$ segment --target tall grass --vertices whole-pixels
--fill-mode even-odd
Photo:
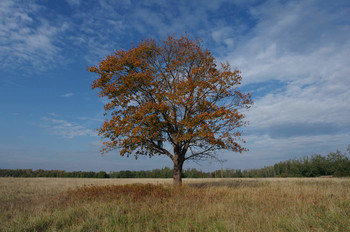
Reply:
[[[0,231],[7,231],[350,231],[350,179],[232,179],[209,181],[211,180],[186,180],[183,187],[175,187],[169,184],[157,183],[151,185],[152,179],[142,184],[126,184],[129,182],[102,182],[98,180],[93,181],[93,185],[82,184],[78,182],[61,183],[62,179],[46,179],[38,182],[37,190],[33,189],[29,191],[33,179],[26,179],[29,186],[23,186],[23,179],[0,179],[0,186],[8,186],[7,193],[1,187],[0,198],[0,205],[3,210],[0,214]],[[61,184],[60,188],[54,187]]]

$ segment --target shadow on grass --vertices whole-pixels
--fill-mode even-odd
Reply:
[[[210,180],[208,181],[197,183],[193,183],[185,184],[188,186],[197,188],[212,187],[222,187],[239,188],[243,188],[245,187],[254,188],[269,185],[269,183],[255,180],[248,180],[250,181],[244,180],[229,180],[211,181]]]

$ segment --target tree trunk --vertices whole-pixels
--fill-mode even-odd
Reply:
[[[183,164],[184,161],[179,155],[175,154],[175,156],[173,160],[174,165],[173,172],[173,184],[176,185],[181,185],[182,183],[182,175],[181,177]]]

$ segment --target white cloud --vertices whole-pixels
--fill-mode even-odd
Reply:
[[[271,93],[255,101],[254,105],[251,110],[247,115],[252,127],[257,128],[263,128],[270,127],[277,125],[295,123],[332,123],[346,126],[346,125],[350,126],[350,118],[345,115],[350,115],[350,103],[345,99],[350,99],[350,92],[339,83],[340,86],[331,86],[329,82],[324,83],[321,81],[306,87],[301,87],[296,84],[288,84],[285,91],[278,93]]]
[[[247,136],[248,140],[254,141],[251,146],[251,150],[247,154],[247,156],[255,157],[255,158],[263,160],[265,158],[281,158],[278,160],[290,159],[288,158],[298,157],[306,155],[310,155],[318,153],[321,154],[326,155],[326,153],[334,151],[338,149],[342,151],[345,151],[348,144],[343,141],[350,141],[350,135],[346,133],[341,134],[327,135],[320,135],[304,136],[284,138],[272,138],[268,135],[264,135],[256,136],[257,135]]]
[[[350,124],[350,120],[343,116],[350,113],[349,91],[350,81],[348,77],[350,69],[347,63],[350,59],[350,38],[350,30],[349,23],[345,24],[343,19],[345,12],[349,12],[349,9],[341,9],[335,12],[331,6],[329,10],[318,5],[318,1],[289,2],[283,5],[273,1],[269,1],[263,5],[250,10],[257,17],[258,23],[246,39],[228,58],[231,64],[236,65],[243,71],[244,84],[264,82],[271,80],[278,80],[285,84],[282,89],[277,89],[263,97],[256,100],[255,105],[247,116],[255,127],[263,127],[286,123],[299,122],[335,122],[341,124]]]
[[[50,130],[50,132],[56,135],[59,135],[65,138],[73,138],[79,136],[97,136],[97,135],[96,131],[87,128],[74,122],[68,122],[64,120],[60,120],[52,118],[43,117],[41,121],[45,122],[44,126]]]
[[[0,54],[1,67],[12,70],[15,69],[23,68],[23,66],[33,66],[39,69],[46,69],[49,65],[53,65],[59,57],[60,49],[58,45],[61,32],[67,29],[67,24],[60,21],[57,16],[56,21],[50,21],[40,16],[41,12],[45,11],[45,7],[36,4],[32,2],[19,2],[8,0],[4,0],[0,2],[0,25],[1,29],[0,34],[0,48],[2,52]]]
[[[225,26],[227,27],[221,27],[215,30],[211,33],[211,35],[217,46],[218,45],[222,44],[225,45],[225,49],[232,49],[234,44],[234,39],[232,38],[232,34],[234,34],[234,29],[231,27]]]
[[[65,94],[63,94],[62,97],[67,98],[69,98],[73,96],[74,94],[71,92]]]
[[[67,3],[72,7],[79,6],[81,2],[81,0],[66,0]]]
[[[42,69],[49,68],[55,64],[72,62],[77,56],[82,57],[92,66],[116,49],[122,48],[147,37],[163,38],[169,34],[187,32],[199,35],[205,35],[209,32],[203,28],[211,24],[208,15],[219,8],[224,1],[200,1],[195,3],[189,2],[178,2],[142,1],[132,3],[128,0],[118,2],[107,0],[92,1],[70,0],[65,0],[74,10],[64,15],[57,9],[51,8],[47,5],[36,2],[27,2],[22,4],[9,0],[5,0],[1,3],[0,18],[1,16],[0,47],[3,52],[0,58],[3,67],[17,69],[26,65]],[[233,46],[234,42],[231,38],[225,38],[223,42],[224,46]],[[54,21],[51,14],[55,15]],[[13,67],[15,62],[17,66]]]
[[[86,117],[78,117],[78,119],[83,120],[94,121],[103,122],[104,120],[98,118]]]
[[[231,36],[239,43],[226,58],[234,67],[236,66],[243,71],[242,75],[245,85],[253,84],[263,89],[265,81],[281,83],[277,89],[273,89],[256,99],[253,107],[247,114],[247,120],[251,122],[247,129],[246,139],[251,150],[248,154],[260,160],[259,156],[267,157],[280,157],[295,154],[310,154],[313,148],[313,152],[332,151],[350,143],[348,132],[350,128],[350,89],[350,68],[348,64],[350,57],[350,8],[342,6],[341,2],[324,5],[319,1],[297,1],[281,3],[276,1],[268,1],[262,5],[254,6],[250,11],[257,23],[250,32],[239,37]],[[216,35],[228,37],[223,32],[217,31],[213,34],[214,40]]]

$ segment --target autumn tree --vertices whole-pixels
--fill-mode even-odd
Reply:
[[[145,40],[128,50],[118,50],[101,61],[98,66],[90,67],[89,71],[98,74],[99,78],[93,82],[92,89],[99,89],[99,96],[109,99],[104,108],[107,116],[105,121],[99,129],[99,134],[106,138],[102,153],[118,148],[121,156],[135,155],[136,159],[140,155],[146,155],[150,157],[157,155],[166,155],[173,161],[173,179],[175,184],[182,182],[181,175],[184,162],[188,160],[197,160],[210,157],[215,157],[216,152],[223,149],[239,152],[246,150],[241,144],[246,142],[241,138],[241,133],[237,129],[245,125],[243,111],[249,108],[252,103],[250,95],[243,93],[238,90],[242,78],[239,70],[231,70],[229,63],[222,63],[218,66],[214,57],[208,50],[203,48],[202,40],[191,40],[187,35],[179,38],[170,36],[166,39],[158,42],[152,39]]]

